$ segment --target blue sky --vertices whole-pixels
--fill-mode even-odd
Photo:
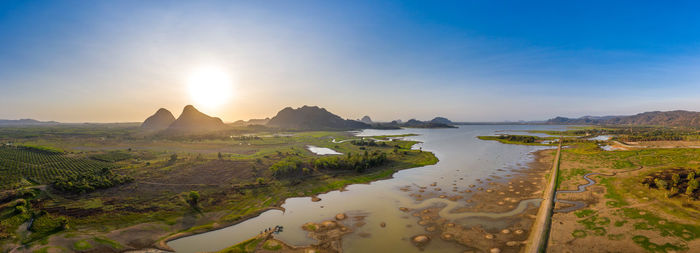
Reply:
[[[567,1],[245,1],[0,1],[0,118],[32,118],[70,122],[141,121],[161,107],[169,109],[177,116],[184,105],[194,103],[184,84],[188,74],[199,66],[216,66],[226,70],[234,79],[234,96],[222,107],[201,109],[227,121],[272,116],[285,106],[318,105],[347,118],[358,118],[365,115],[381,120],[445,117],[463,121],[537,120],[556,116],[615,115],[655,110],[700,110],[700,25],[699,4],[693,2],[597,1],[573,2]]]

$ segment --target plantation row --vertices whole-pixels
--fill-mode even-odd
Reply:
[[[45,184],[53,182],[56,178],[99,173],[104,168],[110,168],[114,167],[112,164],[84,158],[73,158],[60,154],[55,154],[28,149],[11,147],[0,147],[0,189],[5,189],[13,187],[24,178],[38,183]]]

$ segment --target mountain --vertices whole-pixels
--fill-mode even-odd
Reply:
[[[0,126],[12,126],[33,125],[39,125],[54,124],[58,124],[58,122],[54,121],[40,121],[32,119],[24,119],[14,120],[0,119]]]
[[[547,121],[548,124],[581,124],[604,125],[646,125],[667,126],[700,127],[700,112],[687,111],[681,110],[677,110],[675,111],[668,111],[664,112],[658,111],[640,113],[635,115],[621,116],[605,116],[599,117],[591,116],[587,116],[576,118],[556,117]]]
[[[366,115],[362,117],[359,121],[367,124],[372,124],[373,122],[369,116]]]
[[[231,123],[231,125],[236,126],[240,126],[259,125],[265,125],[270,119],[271,118],[267,118],[263,119],[249,119],[248,121],[240,120]]]
[[[446,118],[442,117],[436,117],[430,121],[432,123],[443,124],[450,125],[448,124],[453,124],[453,122]]]
[[[278,112],[276,116],[270,119],[266,125],[279,128],[299,130],[346,130],[367,128],[371,127],[367,124],[352,120],[347,120],[327,111],[326,109],[315,106],[306,106],[295,109],[288,107]]]
[[[452,125],[449,123],[432,122],[436,120],[434,119],[432,120],[427,122],[421,121],[415,119],[411,119],[406,122],[400,125],[403,127],[416,128],[454,128],[456,127]],[[440,120],[439,116],[437,121],[442,121],[444,120]],[[450,122],[452,122],[444,118],[441,118]]]
[[[168,109],[160,108],[155,114],[149,117],[144,121],[140,127],[141,129],[149,131],[158,131],[166,129],[176,120],[172,113]]]
[[[226,129],[227,127],[220,118],[215,117],[211,117],[199,111],[191,105],[187,105],[183,110],[182,114],[166,129],[167,133],[183,134],[200,133],[208,132]]]

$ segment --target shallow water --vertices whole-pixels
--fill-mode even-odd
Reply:
[[[610,135],[600,135],[595,137],[589,138],[588,139],[588,140],[599,141],[607,141],[611,139],[613,137]]]
[[[307,149],[312,152],[318,155],[337,155],[342,154],[332,149],[323,147],[318,147],[311,145],[307,145]]]
[[[343,249],[347,252],[421,252],[408,241],[413,236],[424,232],[423,228],[417,224],[418,219],[397,209],[404,204],[421,205],[409,196],[410,192],[402,192],[399,188],[407,186],[427,186],[436,181],[439,187],[452,189],[454,183],[460,191],[467,189],[469,184],[477,184],[476,179],[483,179],[493,176],[503,176],[523,167],[533,160],[533,151],[549,147],[501,144],[495,141],[482,141],[475,137],[481,135],[492,135],[502,130],[514,131],[531,130],[564,130],[567,126],[535,125],[468,125],[453,129],[411,129],[389,130],[366,130],[357,134],[358,136],[391,135],[415,133],[420,135],[406,138],[421,141],[413,147],[433,152],[440,160],[439,164],[405,170],[395,173],[392,178],[367,184],[350,185],[343,191],[334,191],[317,196],[323,200],[313,203],[309,197],[287,199],[283,205],[286,211],[273,210],[265,212],[257,217],[229,227],[172,241],[167,244],[179,252],[194,252],[219,250],[250,238],[266,228],[283,225],[285,230],[276,237],[288,243],[299,246],[314,243],[301,228],[302,224],[312,221],[317,222],[333,218],[337,213],[345,212],[350,218],[348,222],[357,216],[364,216],[365,225],[360,227],[350,227],[355,231],[343,238]],[[503,216],[494,214],[473,213],[464,217],[455,216],[446,218],[466,218],[459,222],[472,224],[479,224],[497,229]],[[427,245],[424,252],[459,252],[465,248],[455,243],[444,241],[436,238]],[[385,222],[387,227],[380,227],[380,222]],[[513,210],[511,214],[517,214],[517,210]],[[527,205],[517,207],[525,209]]]

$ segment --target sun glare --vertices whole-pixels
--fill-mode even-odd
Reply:
[[[233,90],[231,77],[222,69],[214,67],[207,67],[198,69],[191,73],[187,82],[189,93],[196,105],[213,109],[227,103],[231,98]]]

